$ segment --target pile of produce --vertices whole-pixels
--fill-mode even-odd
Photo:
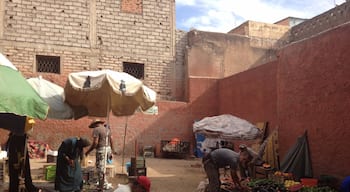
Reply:
[[[268,179],[254,179],[248,182],[247,186],[251,192],[337,192],[337,190],[330,188],[332,187],[326,186],[317,186],[317,182],[316,185],[311,187],[303,185],[302,182],[296,181],[294,180],[293,175],[294,174],[288,173],[283,173],[279,171],[274,172],[276,173],[270,174]]]
[[[268,179],[254,179],[256,180],[251,180],[247,185],[250,189],[253,192],[283,192],[287,191],[283,183],[276,183],[275,181]]]

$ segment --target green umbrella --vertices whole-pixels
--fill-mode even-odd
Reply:
[[[8,66],[4,65],[2,61],[0,61],[0,113],[10,113],[15,114],[21,116],[26,116],[34,118],[42,119],[46,119],[48,112],[49,107],[47,103],[43,100],[26,80],[20,72]]]

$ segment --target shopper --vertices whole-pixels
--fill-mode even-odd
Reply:
[[[208,192],[216,192],[220,191],[221,184],[219,168],[224,168],[229,167],[230,169],[231,177],[237,189],[242,189],[240,182],[242,178],[240,173],[239,162],[245,163],[248,159],[248,155],[245,151],[240,154],[230,149],[226,148],[220,148],[212,151],[207,155],[203,159],[203,165],[209,181],[208,188],[207,186]]]
[[[85,138],[74,137],[70,138],[64,140],[60,146],[58,150],[58,154],[56,166],[55,189],[61,192],[76,192],[81,191],[83,186],[83,182],[81,166],[81,161],[84,157],[83,148],[88,146],[91,144],[90,141]]]
[[[116,150],[115,152],[113,142],[111,135],[111,131],[107,125],[105,126],[103,121],[99,119],[95,119],[88,127],[93,129],[93,135],[92,133],[93,140],[92,144],[85,154],[87,156],[91,151],[95,149],[96,151],[96,166],[98,178],[99,185],[98,190],[102,190],[107,188],[108,184],[107,180],[105,176],[105,168],[107,161],[106,156],[110,156],[107,154],[116,154]]]

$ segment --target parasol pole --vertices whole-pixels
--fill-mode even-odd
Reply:
[[[107,129],[106,132],[107,133],[106,136],[105,141],[106,139],[106,144],[104,148],[104,152],[103,171],[103,175],[102,184],[101,182],[100,186],[104,191],[104,187],[106,176],[106,175],[107,158],[108,158],[107,152],[107,148],[109,145],[110,124],[109,119],[110,107],[110,93],[108,93],[107,104],[107,115],[106,120],[107,124],[105,128]]]
[[[122,172],[123,174],[124,162],[124,155],[125,149],[126,137],[128,122],[128,116],[126,116],[125,125],[124,132],[123,145],[122,160]]]
[[[126,116],[125,126],[124,131],[123,146],[122,157],[122,173],[124,172],[123,167],[124,169],[124,156],[125,150],[126,134],[128,122],[128,116]],[[124,80],[122,79],[119,86],[119,90],[120,90],[122,94],[122,98],[125,95],[126,91],[126,85]]]

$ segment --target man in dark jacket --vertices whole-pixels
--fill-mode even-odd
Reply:
[[[70,192],[81,191],[83,182],[82,176],[82,172],[81,168],[80,163],[84,156],[83,148],[90,145],[90,141],[84,138],[75,137],[69,138],[64,140],[60,146],[58,150],[58,154],[56,168],[55,189],[61,192]]]

